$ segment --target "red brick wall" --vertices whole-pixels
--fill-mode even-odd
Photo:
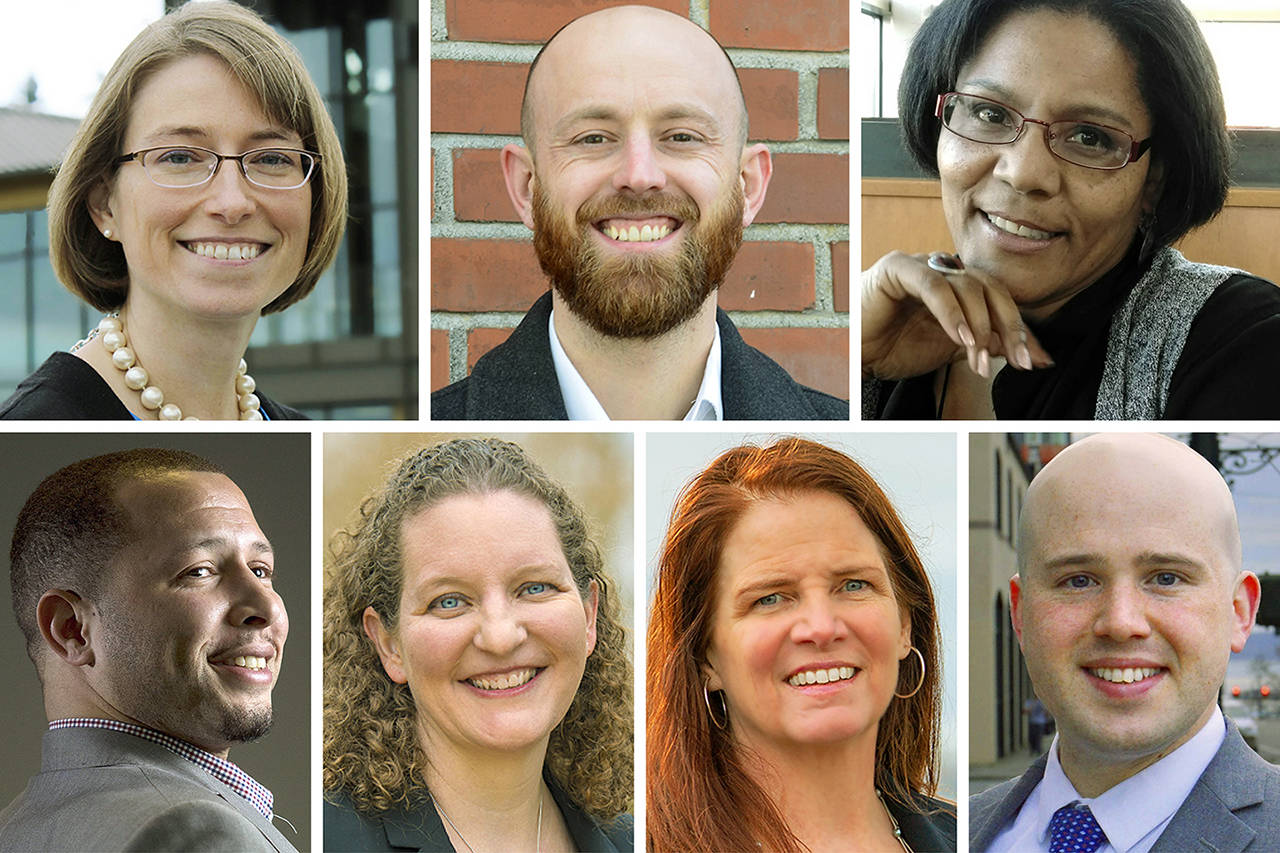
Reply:
[[[849,290],[849,5],[848,0],[648,0],[647,4],[685,15],[711,32],[729,51],[739,69],[748,107],[752,140],[770,143],[775,171],[765,202],[721,290],[719,303],[731,314],[747,341],[780,362],[800,382],[848,398]],[[432,20],[431,105],[432,150],[431,333],[431,389],[463,377],[481,355],[502,341],[534,300],[549,287],[535,260],[530,234],[518,220],[508,198],[499,165],[499,150],[507,142],[519,142],[519,106],[527,68],[540,44],[566,22],[586,12],[619,4],[618,0],[445,0],[443,20]]]

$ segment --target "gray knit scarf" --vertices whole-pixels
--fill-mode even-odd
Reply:
[[[1241,270],[1190,262],[1174,248],[1167,247],[1157,252],[1150,266],[1112,318],[1105,363],[1097,398],[1094,418],[1098,420],[1152,420],[1162,418],[1168,401],[1170,383],[1195,317],[1218,286]]]

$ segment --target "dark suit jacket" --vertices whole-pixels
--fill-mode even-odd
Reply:
[[[915,853],[954,853],[957,848],[956,806],[940,800],[918,796],[915,804],[919,811],[909,808],[886,796],[885,804],[898,822],[902,836]]]
[[[552,303],[550,291],[539,298],[507,340],[480,358],[469,376],[431,395],[431,420],[564,420],[568,418],[555,371],[547,329]],[[725,420],[849,420],[848,402],[796,383],[779,365],[746,343],[723,310],[716,310],[721,339],[722,363],[721,391]]]
[[[1235,724],[1228,719],[1228,731],[1223,744],[1153,847],[1152,851],[1216,851],[1222,853],[1276,850],[1280,840],[1280,768],[1265,761],[1245,743]],[[1043,755],[1021,777],[1006,782],[970,798],[970,846],[975,853],[986,850],[998,834],[1015,819],[1022,804],[1043,777],[1048,757]]]
[[[102,851],[151,850],[251,851],[297,853],[291,843],[243,797],[208,773],[164,747],[129,734],[99,729],[60,729],[43,734],[41,772],[30,780],[25,791],[0,813],[0,851]]]
[[[425,796],[412,809],[387,812],[377,816],[371,816],[358,812],[342,792],[326,792],[323,804],[323,846],[325,851],[430,851],[434,853],[453,853],[454,849],[435,808]],[[623,814],[605,829],[579,807],[548,777],[548,784],[578,851],[582,853],[630,853],[633,848],[633,817]]]

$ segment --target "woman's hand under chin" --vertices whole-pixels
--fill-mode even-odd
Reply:
[[[1052,359],[1026,327],[1017,306],[1005,288],[990,276],[969,267],[959,274],[946,275],[929,267],[926,255],[910,255],[894,250],[863,272],[861,281],[862,377],[895,380],[924,375],[963,357],[975,373],[990,377],[991,357],[1003,356],[1013,367],[1026,370],[1052,365]]]

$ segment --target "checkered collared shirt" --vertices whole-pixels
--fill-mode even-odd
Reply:
[[[86,718],[68,718],[53,721],[49,725],[49,730],[72,728],[98,728],[132,735],[162,746],[206,771],[245,799],[270,822],[272,818],[273,794],[233,763],[169,735],[138,725],[108,719]]]

